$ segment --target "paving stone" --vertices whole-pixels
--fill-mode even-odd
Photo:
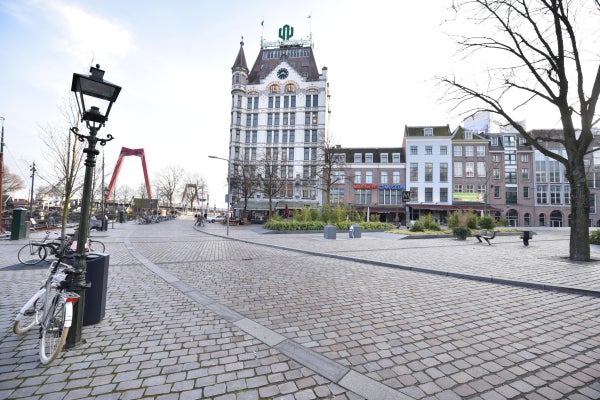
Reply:
[[[362,398],[331,376],[315,375],[295,353],[281,353],[270,341],[288,341],[302,347],[302,355],[318,354],[346,371],[363,374],[377,384],[396,388],[399,394],[413,398],[466,396],[475,398],[555,396],[594,398],[599,392],[593,386],[600,377],[598,362],[598,298],[493,284],[378,266],[369,261],[424,268],[447,268],[454,272],[483,274],[534,281],[588,285],[600,289],[600,267],[593,265],[582,267],[560,257],[568,251],[568,236],[556,231],[540,232],[540,239],[524,253],[520,241],[501,235],[491,249],[470,243],[458,246],[449,239],[403,240],[366,233],[361,241],[323,241],[311,234],[257,235],[248,227],[236,227],[230,236],[247,242],[203,234],[190,228],[190,220],[180,219],[154,225],[121,224],[105,233],[111,252],[107,314],[101,323],[83,329],[87,345],[67,351],[50,367],[40,368],[34,340],[0,333],[0,382],[14,382],[16,394],[41,387],[44,382],[68,381],[61,396],[80,396],[86,381],[99,398],[240,398],[245,395],[284,398]],[[18,307],[27,300],[35,274],[45,271],[20,270],[10,271],[0,268],[0,277],[15,283],[6,297]],[[328,257],[261,246],[257,243],[328,253]],[[0,261],[14,255],[7,244],[0,242]],[[465,250],[481,261],[474,265],[464,262]],[[209,397],[202,389],[226,384]],[[12,369],[1,361],[14,359],[16,353],[20,359]],[[367,263],[340,259],[338,255],[366,259]],[[229,322],[241,317],[245,320],[239,326]],[[211,226],[203,228],[217,231],[223,227]]]

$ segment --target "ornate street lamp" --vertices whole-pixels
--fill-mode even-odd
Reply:
[[[89,75],[85,75],[74,73],[71,89],[75,94],[81,118],[81,122],[85,122],[89,131],[89,135],[80,134],[78,126],[70,129],[76,136],[79,141],[83,142],[87,140],[88,146],[82,151],[86,154],[84,183],[80,219],[74,263],[77,273],[68,283],[71,290],[76,291],[80,296],[79,302],[75,304],[72,326],[68,333],[66,347],[73,347],[80,343],[83,318],[83,307],[85,303],[85,288],[89,286],[86,280],[86,251],[85,247],[89,233],[91,200],[94,168],[96,164],[96,157],[100,152],[95,148],[98,142],[103,146],[109,141],[113,139],[113,135],[107,134],[106,138],[97,138],[98,131],[105,125],[112,106],[121,91],[120,87],[103,79],[104,73],[97,64],[95,68],[91,66]]]

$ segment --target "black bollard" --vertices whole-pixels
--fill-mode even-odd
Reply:
[[[524,246],[528,246],[529,244],[530,235],[530,231],[524,231],[522,237]]]

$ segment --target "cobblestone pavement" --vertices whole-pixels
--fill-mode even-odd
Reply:
[[[0,301],[0,398],[65,399],[89,398],[112,399],[156,398],[161,399],[458,399],[463,398],[600,399],[600,298],[593,294],[600,290],[600,262],[578,263],[568,262],[568,231],[539,231],[527,249],[515,236],[498,236],[491,247],[471,240],[460,243],[452,239],[403,240],[383,234],[364,234],[361,239],[348,239],[338,232],[338,240],[323,240],[322,234],[262,235],[257,227],[230,227],[230,238],[226,238],[224,226],[210,223],[196,231],[190,218],[184,218],[152,225],[122,224],[93,235],[106,243],[110,261],[106,316],[99,324],[83,327],[84,344],[65,351],[50,367],[39,364],[36,332],[16,336],[11,329],[14,315],[44,277],[45,267],[24,267],[17,263],[16,252],[27,241],[0,241],[0,286],[5,294]],[[497,282],[458,278],[440,274],[444,271],[464,277],[498,277]],[[417,272],[408,268],[425,268],[436,273]],[[593,249],[592,257],[600,259],[600,251]],[[519,281],[529,283],[531,287],[515,286]]]

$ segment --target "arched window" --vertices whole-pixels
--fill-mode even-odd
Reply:
[[[269,88],[269,93],[280,93],[280,88],[278,84],[272,84]]]
[[[555,227],[562,227],[563,222],[562,219],[562,214],[559,210],[555,210],[551,212],[550,217],[550,226]]]
[[[524,226],[531,226],[531,215],[529,213],[525,213],[524,216]]]
[[[509,224],[509,226],[514,227],[518,226],[518,221],[519,215],[517,211],[513,209],[509,209],[507,213],[507,220]]]
[[[545,226],[545,214],[541,213],[540,215],[539,213],[539,226]]]
[[[293,83],[289,83],[285,85],[285,93],[296,93],[297,89],[295,84]]]

